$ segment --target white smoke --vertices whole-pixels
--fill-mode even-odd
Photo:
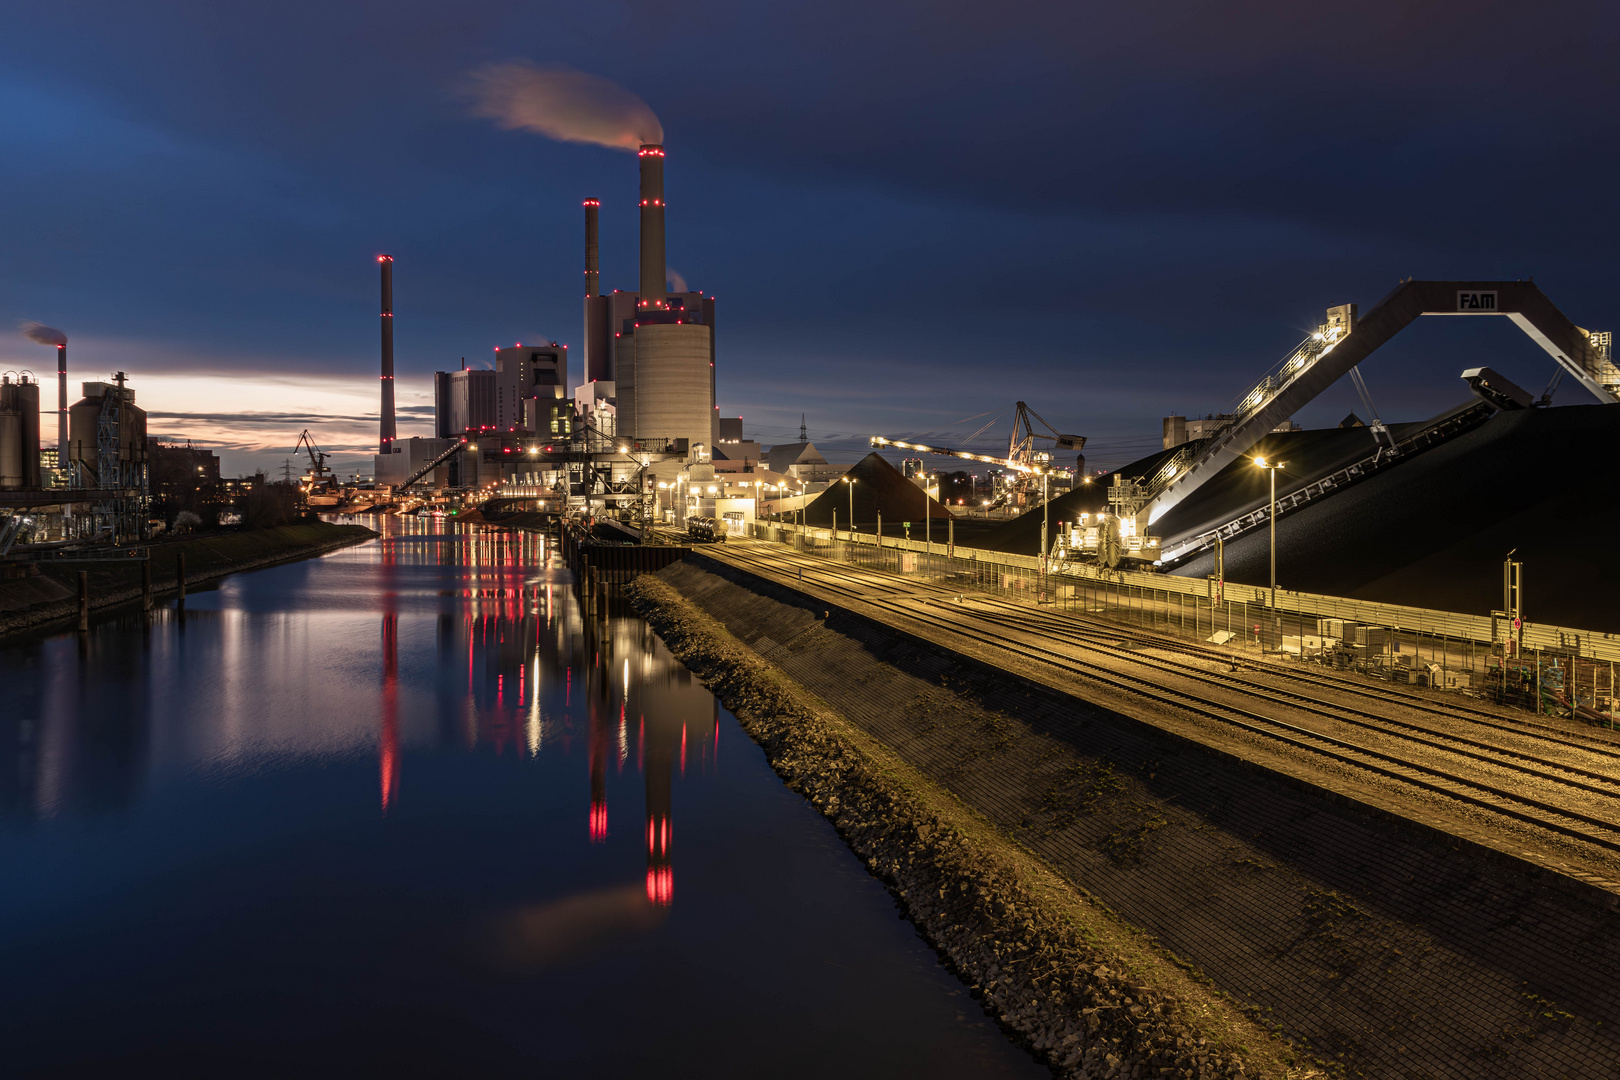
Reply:
[[[22,334],[35,343],[43,345],[59,346],[67,344],[67,337],[63,331],[35,321],[25,321],[19,324],[19,328]]]
[[[602,78],[560,66],[544,66],[518,61],[486,66],[470,73],[470,85],[474,114],[492,119],[503,128],[532,131],[557,140],[593,144],[634,151],[643,143],[663,143],[662,124],[643,100],[617,84]]]
[[[689,291],[686,280],[679,272],[666,266],[666,281],[672,292],[684,293]]]

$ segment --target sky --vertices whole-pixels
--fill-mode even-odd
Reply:
[[[978,446],[1004,445],[1018,399],[1060,430],[1088,436],[1088,462],[1116,466],[1158,447],[1162,416],[1226,409],[1341,302],[1369,308],[1403,278],[1534,279],[1572,320],[1590,329],[1615,329],[1615,177],[1620,171],[1620,9],[1607,4],[1192,2],[974,4],[915,0],[552,4],[469,0],[0,3],[0,369],[50,373],[55,355],[7,328],[33,319],[67,331],[72,385],[125,370],[156,435],[219,449],[227,475],[279,466],[306,427],[344,470],[367,467],[377,432],[377,253],[394,255],[400,434],[431,434],[433,371],[491,362],[493,347],[531,339],[581,344],[582,198],[601,197],[604,288],[636,287],[636,159],[632,153],[501,128],[471,107],[470,79],[491,63],[557,64],[615,82],[648,103],[666,130],[669,265],[717,299],[718,406],[766,444],[796,438],[802,413],[815,442],[848,459],[873,435],[959,441],[994,418]],[[1362,368],[1383,420],[1421,420],[1467,398],[1460,370],[1487,363],[1539,394],[1554,364],[1505,319],[1426,319],[1403,332]],[[1295,417],[1314,428],[1364,410],[1346,381]],[[1558,405],[1592,401],[1568,380]]]

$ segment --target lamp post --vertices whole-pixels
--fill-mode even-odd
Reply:
[[[849,493],[850,519],[851,543],[854,543],[854,537],[855,527],[853,509],[853,489],[858,480],[846,476],[842,479],[848,486]]]
[[[924,496],[925,546],[927,554],[931,554],[931,512],[930,497],[928,487],[928,477],[925,470],[921,474],[922,482],[922,492]]]
[[[1043,513],[1041,537],[1041,571],[1044,576],[1050,572],[1047,564],[1048,552],[1048,531],[1049,519],[1047,480],[1047,473],[1042,471],[1042,503]]]
[[[1254,459],[1256,466],[1268,472],[1270,481],[1269,529],[1270,539],[1270,605],[1273,618],[1275,643],[1280,654],[1281,651],[1281,626],[1276,604],[1277,576],[1276,513],[1275,479],[1277,471],[1286,467],[1286,462],[1267,462],[1262,456]]]

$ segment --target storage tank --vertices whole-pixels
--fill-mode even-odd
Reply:
[[[691,447],[710,444],[713,415],[711,372],[710,328],[701,324],[678,323],[674,324],[645,324],[637,328],[634,339],[634,435],[639,438],[687,439]]]
[[[39,447],[39,384],[24,374],[15,380],[9,375],[0,376],[0,490],[39,489],[41,485]]]

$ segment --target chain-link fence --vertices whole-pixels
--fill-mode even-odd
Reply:
[[[803,553],[855,566],[886,571],[946,588],[1059,611],[1113,632],[1137,629],[1207,647],[1275,656],[1396,683],[1448,691],[1611,725],[1616,706],[1615,666],[1620,659],[1620,642],[1615,636],[1542,625],[1513,628],[1505,620],[1279,590],[1273,607],[1269,589],[1206,580],[1066,564],[1045,569],[1038,558],[862,533],[756,521],[750,531],[756,538],[788,545]]]

